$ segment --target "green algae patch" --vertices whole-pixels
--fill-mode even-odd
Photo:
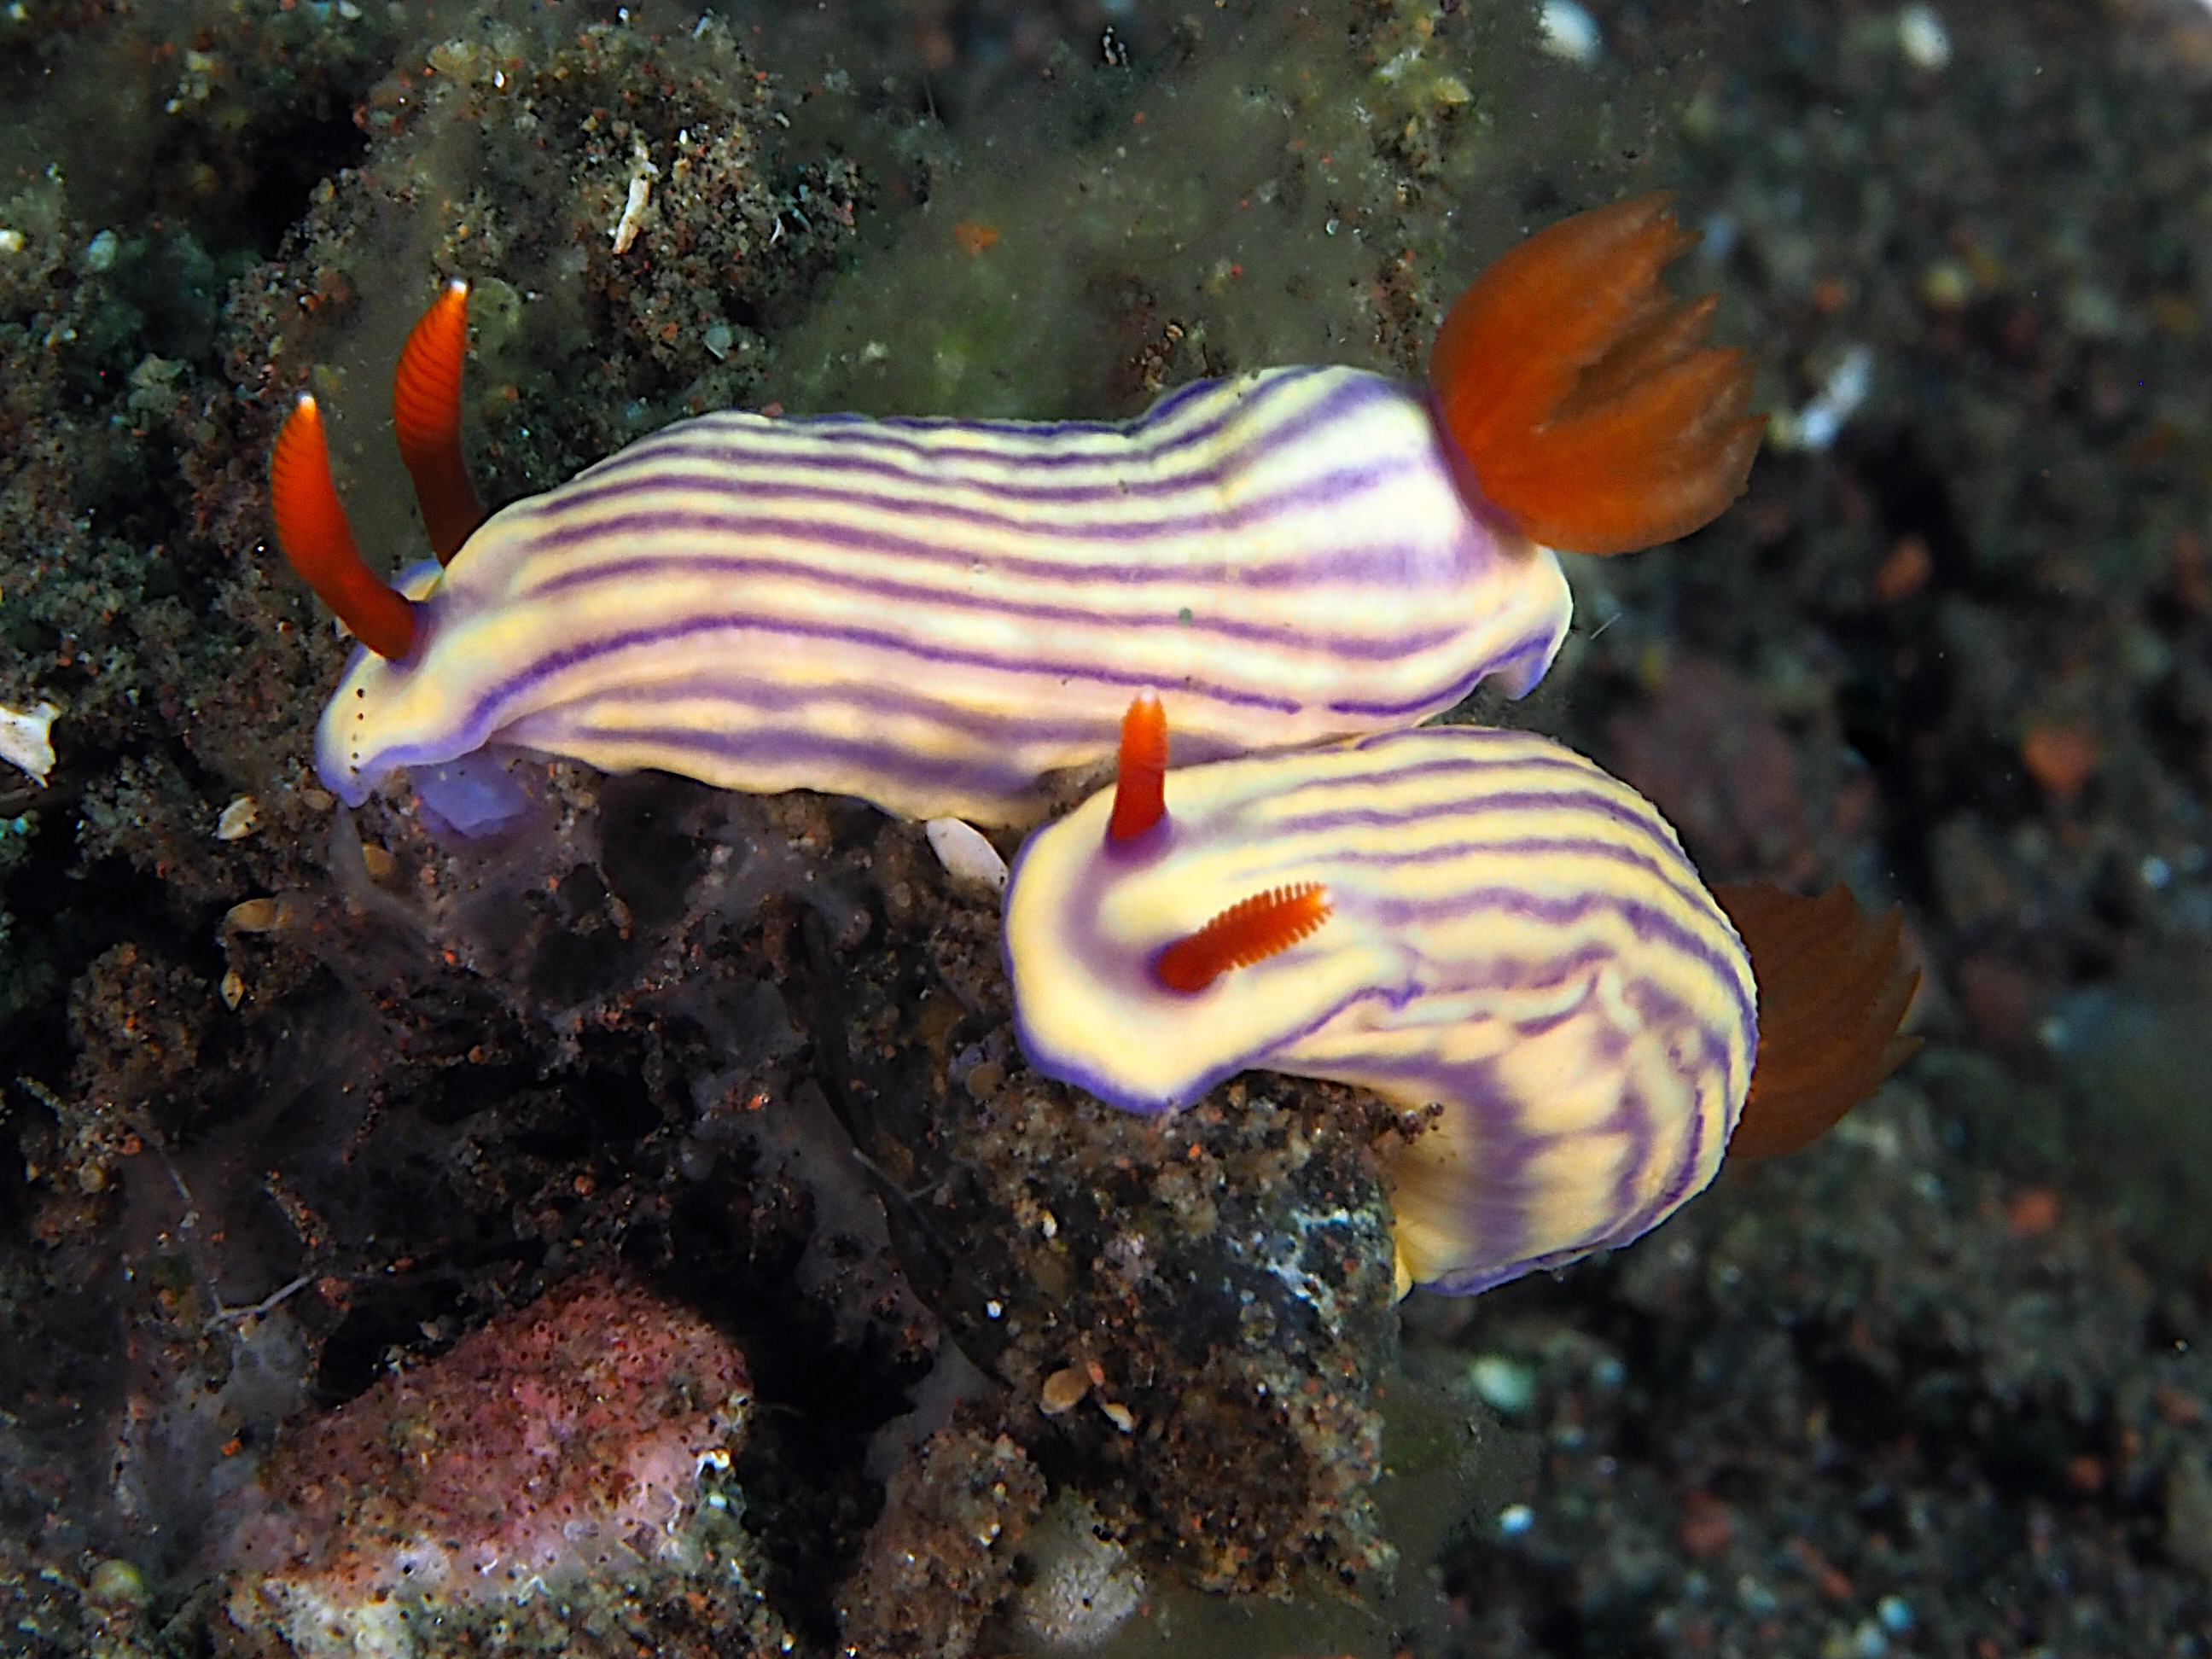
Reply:
[[[1284,363],[1333,362],[1418,375],[1443,304],[1528,224],[1528,208],[1600,201],[1650,178],[1655,112],[1591,71],[1542,55],[1532,7],[1507,5],[1446,16],[1425,5],[1387,3],[1194,10],[1157,62],[1137,68],[1056,60],[1045,88],[969,125],[956,150],[908,144],[916,210],[862,250],[781,347],[766,385],[793,410],[1037,417],[1126,416],[1182,380]],[[830,76],[817,103],[853,102],[850,76]],[[1626,133],[1639,160],[1621,165],[1616,140]]]

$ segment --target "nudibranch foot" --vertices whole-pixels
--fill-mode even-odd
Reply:
[[[1743,353],[1704,346],[1714,302],[1675,302],[1659,279],[1662,269],[1698,241],[1666,211],[1668,198],[1659,192],[1577,215],[1525,241],[1500,258],[1449,312],[1433,348],[1430,375],[1443,425],[1462,450],[1482,495],[1530,538],[1551,547],[1597,555],[1629,551],[1680,537],[1716,518],[1742,490],[1765,422],[1747,415],[1753,373]]]
[[[1901,913],[1894,907],[1879,919],[1863,915],[1848,890],[1838,884],[1818,898],[1802,897],[1764,883],[1716,887],[1716,896],[1746,943],[1758,985],[1759,1046],[1748,1097],[1727,1150],[1731,1158],[1755,1159],[1793,1152],[1813,1141],[1875,1089],[1919,1047],[1919,1039],[1899,1034],[1918,985],[1920,974],[1899,968]]]
[[[416,795],[423,819],[434,834],[456,836],[465,840],[483,840],[519,826],[531,813],[536,802],[528,787],[514,774],[523,757],[497,745],[487,745],[447,762],[410,768],[407,777]]]

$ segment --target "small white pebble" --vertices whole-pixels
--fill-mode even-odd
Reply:
[[[702,341],[708,353],[719,362],[726,357],[733,342],[733,331],[727,324],[719,322],[709,325],[704,331]]]
[[[1474,1360],[1468,1369],[1468,1378],[1476,1393],[1495,1409],[1506,1415],[1516,1415],[1528,1410],[1534,1400],[1537,1379],[1533,1367],[1503,1355],[1485,1354]]]
[[[652,182],[660,173],[641,141],[635,148],[633,171],[623,210],[610,233],[615,255],[625,254],[635,240],[651,198]]]
[[[1585,65],[1596,60],[1602,45],[1600,27],[1590,12],[1575,0],[1545,0],[1540,15],[1540,48],[1550,55]]]
[[[1118,1401],[1102,1401],[1099,1407],[1121,1433],[1128,1434],[1133,1431],[1136,1423],[1133,1412],[1125,1405]]]
[[[9,228],[0,229],[0,253],[13,254],[21,252],[26,245],[26,239],[20,230]]]
[[[112,230],[102,230],[93,237],[86,248],[84,262],[88,269],[94,272],[105,272],[113,265],[118,252],[118,239]]]
[[[1873,356],[1871,349],[1859,343],[1850,347],[1826,378],[1818,393],[1795,416],[1781,410],[1771,417],[1771,441],[1776,448],[1819,452],[1831,447],[1848,420],[1863,403],[1870,388]]]
[[[1897,14],[1898,46],[1907,60],[1917,68],[1931,71],[1943,70],[1952,58],[1952,43],[1941,17],[1931,6],[1923,3],[1907,5]]]
[[[20,711],[0,703],[0,759],[4,759],[32,776],[43,787],[57,759],[50,739],[52,724],[61,711],[50,702],[42,702],[28,711]]]
[[[216,839],[226,842],[240,841],[253,834],[259,827],[258,801],[250,794],[235,797],[222,810],[215,832]]]
[[[1003,891],[1008,878],[1008,868],[1004,860],[986,837],[967,823],[954,817],[938,817],[925,822],[925,836],[943,867],[954,879],[975,884],[994,893]]]
[[[1497,1524],[1500,1535],[1508,1538],[1523,1535],[1532,1529],[1534,1522],[1533,1510],[1528,1504],[1516,1504],[1506,1507],[1498,1513]]]

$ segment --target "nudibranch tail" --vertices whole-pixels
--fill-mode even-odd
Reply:
[[[325,435],[313,397],[302,394],[280,430],[270,461],[270,489],[278,543],[288,562],[369,650],[387,659],[404,658],[412,648],[416,625],[410,601],[373,575],[363,562],[331,475]]]
[[[1164,781],[1169,763],[1169,732],[1164,708],[1157,696],[1146,690],[1133,701],[1122,720],[1114,803],[1107,832],[1109,842],[1125,842],[1147,833],[1165,817]]]
[[[1704,346],[1713,301],[1676,302],[1659,279],[1662,269],[1698,241],[1666,211],[1668,197],[1656,192],[1578,215],[1544,231],[1502,256],[1449,310],[1432,350],[1430,377],[1444,426],[1464,454],[1483,495],[1534,541],[1591,555],[1623,552],[1673,539],[1710,522],[1741,493],[1765,422],[1747,415],[1753,372],[1743,353]]]
[[[1895,907],[1879,919],[1866,917],[1840,883],[1818,898],[1805,898],[1764,884],[1716,886],[1716,897],[1745,942],[1757,983],[1759,1042],[1747,1102],[1727,1149],[1732,1158],[1759,1158],[1792,1152],[1811,1142],[1868,1096],[1920,1045],[1898,1030],[1918,985],[1919,973],[1899,968],[1901,915]]]
[[[441,565],[447,564],[486,516],[468,474],[461,445],[461,388],[467,343],[467,283],[450,281],[410,331],[395,371],[393,391],[394,422],[398,447],[415,487],[430,544]]]
[[[1326,889],[1317,883],[1302,883],[1280,887],[1250,896],[1221,911],[1194,933],[1164,947],[1154,963],[1154,974],[1166,988],[1188,994],[1203,990],[1224,972],[1252,964],[1283,951],[1314,933],[1328,918],[1331,908]]]

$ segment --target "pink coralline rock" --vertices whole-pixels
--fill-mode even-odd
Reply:
[[[517,1651],[705,1651],[709,1632],[747,1635],[757,1650],[783,1648],[782,1631],[760,1597],[726,1474],[744,1428],[750,1390],[743,1354],[696,1314],[623,1281],[594,1274],[556,1289],[529,1307],[495,1320],[429,1364],[386,1376],[365,1394],[293,1432],[274,1452],[261,1477],[262,1506],[237,1534],[228,1611],[240,1652],[416,1659],[467,1650],[489,1636]]]

